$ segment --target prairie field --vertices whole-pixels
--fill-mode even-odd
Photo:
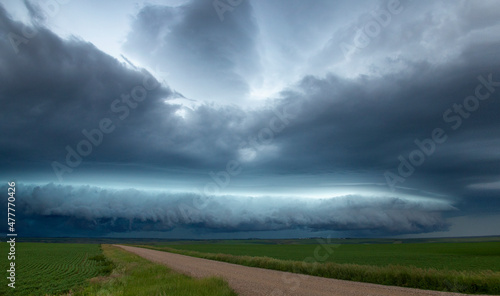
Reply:
[[[131,245],[243,265],[348,280],[406,287],[473,294],[500,295],[500,242],[498,238],[403,240],[379,239],[346,239],[230,240],[174,241],[170,240],[128,241]],[[8,280],[4,278],[0,287],[0,295],[152,295],[160,292],[166,295],[235,295],[226,282],[219,278],[194,279],[173,271],[167,267],[153,263],[109,244],[111,240],[95,241],[88,239],[55,239],[48,243],[24,242],[16,244],[16,290],[7,287]],[[0,252],[8,253],[8,244],[0,244]],[[3,266],[8,267],[7,256],[2,256],[0,261]],[[92,243],[68,243],[72,241]]]
[[[168,295],[233,296],[237,295],[229,287],[226,282],[219,278],[196,279],[174,272],[165,266],[153,263],[111,245],[64,243],[16,243],[16,289],[7,286],[8,280],[3,277],[0,289],[0,295],[20,295],[24,296],[49,295],[129,295],[133,296]],[[0,252],[8,253],[8,244],[0,244]],[[7,256],[2,256],[0,263],[8,269]]]
[[[478,242],[476,243],[419,243],[397,244],[333,244],[329,245],[333,252],[327,256],[325,262],[333,262],[343,264],[352,264],[381,266],[396,265],[413,266],[421,268],[433,268],[442,270],[475,271],[487,270],[500,271],[500,242]],[[172,244],[163,246],[180,250],[195,251],[215,254],[220,253],[241,256],[269,257],[284,260],[302,261],[309,257],[314,257],[315,249],[321,244],[261,244],[249,243],[231,244],[218,243],[214,244],[184,244],[180,245]],[[326,250],[320,252],[321,256],[328,254]]]
[[[456,240],[450,239],[417,241],[413,240],[356,240],[345,243],[341,240],[332,240],[325,244],[313,239],[305,240],[245,240],[223,241],[185,241],[149,244],[142,247],[245,265],[340,279],[417,288],[467,293],[500,294],[500,243],[496,237],[486,239],[464,239]]]
[[[2,283],[0,287],[0,295],[46,295],[66,293],[83,285],[85,285],[87,280],[96,276],[109,274],[113,268],[112,264],[106,260],[99,245],[95,244],[68,244],[46,243],[17,243],[15,264],[16,270],[16,284],[14,289],[7,286],[8,281],[6,277],[2,277]],[[8,245],[4,243],[0,245],[1,254],[8,254]],[[2,267],[8,268],[7,256],[1,256],[1,261]]]

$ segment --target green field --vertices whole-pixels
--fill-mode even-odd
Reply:
[[[193,256],[245,265],[341,279],[417,288],[468,293],[496,294],[500,296],[500,243],[496,237],[486,239],[466,239],[423,240],[358,240],[340,244],[341,240],[332,240],[337,244],[328,244],[326,248],[315,240],[246,240],[224,241],[186,241],[159,243],[153,243],[142,247],[173,252]]]
[[[179,241],[150,240],[145,247],[210,259],[245,265],[349,280],[455,292],[500,295],[500,240],[496,238],[472,238],[468,239],[397,240],[385,239],[332,239],[326,248],[315,239],[292,240],[245,240]],[[63,241],[68,243],[31,243],[25,242],[16,244],[16,293],[6,286],[8,282],[5,276],[0,287],[0,295],[113,295],[209,295],[234,296],[235,294],[223,280],[216,278],[197,280],[174,272],[162,265],[155,264],[113,246],[94,244],[72,244],[70,239],[54,239],[53,241]],[[4,242],[0,247],[5,256],[0,256],[0,263],[8,270],[8,245]],[[77,238],[78,242],[92,241]]]
[[[336,244],[330,245],[333,251],[324,262],[348,263],[381,266],[396,265],[413,266],[423,268],[429,268],[474,271],[485,270],[500,271],[500,242],[484,242],[480,243],[423,243],[401,244]],[[241,256],[245,255],[267,257],[286,260],[302,261],[308,257],[314,257],[315,249],[321,245],[315,244],[268,244],[242,243],[240,244],[203,244],[163,245],[171,248],[209,253],[221,253]],[[320,250],[320,256],[326,255],[326,250]]]
[[[0,288],[0,295],[41,295],[63,293],[85,284],[87,279],[100,275],[104,275],[110,272],[113,267],[104,258],[99,245],[93,244],[54,244],[32,243],[16,243],[16,286],[15,290],[7,286],[8,281],[4,275],[2,279]],[[7,260],[8,246],[5,242],[0,245],[0,260],[2,269],[7,270],[9,265]],[[3,274],[7,276],[7,271]]]
[[[196,279],[174,272],[165,266],[153,263],[116,247],[108,245],[89,244],[53,243],[16,243],[16,286],[15,290],[7,286],[8,282],[4,276],[0,288],[0,295],[70,295],[75,296],[96,295],[151,296],[149,295],[174,296],[236,296],[226,282],[219,278]],[[7,271],[8,265],[7,256],[1,256],[0,262]],[[8,254],[8,245],[4,242],[0,247],[0,252]]]

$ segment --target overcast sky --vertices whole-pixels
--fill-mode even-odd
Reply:
[[[0,186],[5,193],[8,181],[16,181],[18,230],[24,236],[91,236],[193,238],[300,237],[331,236],[342,237],[410,237],[499,235],[500,207],[500,1],[258,1],[236,0],[194,1],[53,1],[0,1],[0,133]]]

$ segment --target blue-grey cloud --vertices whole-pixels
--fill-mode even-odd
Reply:
[[[17,184],[19,198],[16,207],[22,231],[30,236],[40,234],[49,226],[60,223],[53,231],[58,231],[62,234],[75,232],[79,233],[92,230],[101,235],[115,232],[148,231],[168,231],[181,227],[217,232],[285,230],[302,229],[317,231],[345,231],[362,230],[388,234],[429,232],[439,230],[446,230],[449,225],[444,221],[442,213],[456,210],[448,201],[424,200],[400,198],[396,194],[384,196],[367,196],[349,195],[315,200],[292,197],[212,196],[208,197],[204,195],[167,192],[150,192],[132,189],[113,189],[90,186],[36,185]],[[29,229],[29,223],[37,223],[37,229]]]
[[[122,63],[85,41],[74,37],[63,39],[39,23],[28,25],[12,20],[4,9],[0,7],[0,86],[1,117],[0,162],[3,177],[22,181],[29,174],[57,179],[54,161],[69,168],[58,175],[64,180],[81,169],[105,181],[125,171],[134,176],[156,176],[159,188],[173,179],[184,178],[184,188],[174,188],[178,193],[153,194],[138,190],[118,191],[93,187],[48,185],[39,187],[27,185],[23,208],[31,221],[53,225],[63,222],[61,232],[72,228],[102,233],[143,230],[170,230],[176,227],[191,227],[216,231],[271,230],[305,228],[312,230],[375,230],[385,233],[412,233],[446,229],[446,217],[456,215],[478,215],[497,212],[499,207],[500,156],[497,149],[500,142],[498,134],[500,102],[500,38],[494,29],[500,22],[492,11],[479,21],[476,14],[488,12],[486,2],[473,8],[461,2],[448,11],[437,9],[427,15],[434,25],[441,24],[439,16],[456,22],[456,31],[447,32],[446,26],[426,27],[420,16],[394,23],[370,44],[366,54],[359,53],[361,64],[373,60],[373,72],[349,77],[329,70],[325,75],[304,75],[286,87],[264,106],[252,108],[234,104],[211,104],[211,91],[223,90],[235,102],[242,98],[253,75],[258,75],[260,54],[257,40],[270,20],[258,22],[262,7],[245,2],[227,14],[222,23],[210,3],[192,2],[178,7],[146,6],[135,18],[126,46],[132,52],[150,57],[149,63],[162,63],[171,74],[183,76],[181,81],[171,80],[161,83],[148,71]],[[330,183],[385,184],[388,171],[398,177],[395,192],[373,193],[378,198],[372,199],[354,192],[340,198],[306,201],[297,198],[261,200],[248,198],[265,183],[290,191],[311,188],[331,177]],[[231,194],[209,200],[208,207],[187,218],[170,210],[205,196],[194,192],[192,184],[203,178],[217,185],[212,173],[224,170],[232,160],[243,169],[234,182],[219,190],[222,195],[240,181],[246,185],[243,199]],[[452,54],[437,60],[422,52],[413,55],[408,46],[422,46],[424,40],[432,41],[428,53],[443,41],[454,45]],[[184,84],[207,94],[197,106],[186,106],[174,100],[185,95],[175,91]],[[314,55],[304,50],[314,63],[325,60],[344,36],[333,29],[323,50]],[[400,187],[434,194],[424,203],[403,199]],[[68,163],[85,143],[98,142],[77,166]],[[410,155],[422,155],[410,174],[402,177],[399,168],[404,166],[407,172]],[[109,133],[97,132],[103,119],[109,119],[114,128]],[[422,148],[439,128],[442,142]],[[434,207],[443,195],[456,209]],[[26,31],[34,33],[14,46],[12,36],[24,36]],[[306,32],[315,26],[309,25],[293,40],[308,40]],[[147,202],[142,205],[132,202],[135,194]],[[289,14],[297,13],[297,3],[285,9]],[[365,17],[354,19],[354,27],[363,25]],[[271,31],[293,34],[277,25]],[[412,42],[399,45],[407,32]],[[429,9],[415,3],[414,10],[425,11]],[[93,183],[83,178],[76,183]],[[426,39],[429,34],[444,37]],[[288,52],[287,60],[296,53]]]

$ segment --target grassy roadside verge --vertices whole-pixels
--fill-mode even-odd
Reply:
[[[486,271],[463,271],[428,269],[397,265],[379,266],[348,264],[341,264],[329,262],[325,263],[308,263],[300,261],[282,260],[266,257],[238,256],[226,254],[216,254],[182,250],[165,247],[139,245],[134,246],[214,260],[228,262],[247,266],[271,269],[331,278],[388,285],[432,290],[456,292],[472,294],[489,294],[500,295],[500,272]]]
[[[214,277],[201,279],[195,279],[175,272],[163,265],[154,263],[114,246],[108,245],[102,245],[103,253],[108,260],[112,261],[115,267],[109,276],[103,277],[98,277],[91,280],[89,285],[80,291],[76,291],[73,295],[124,295],[138,296],[143,295],[152,296],[156,295],[161,296],[173,295],[180,296],[196,295],[205,296],[236,296],[225,281],[219,278]]]

